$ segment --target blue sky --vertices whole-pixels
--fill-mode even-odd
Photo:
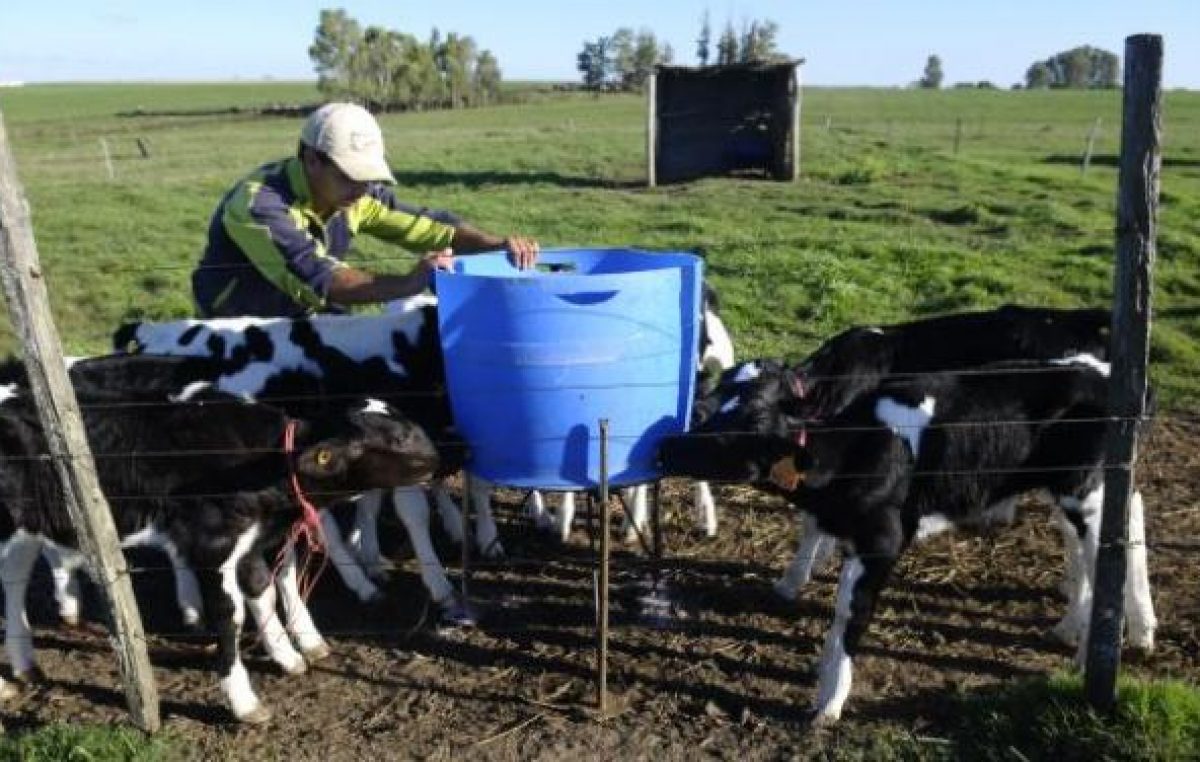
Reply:
[[[716,34],[729,19],[739,29],[744,21],[773,19],[780,27],[779,48],[789,55],[805,58],[804,81],[811,85],[903,86],[919,77],[929,54],[940,55],[947,82],[990,80],[1002,88],[1022,80],[1028,64],[1081,44],[1094,45],[1122,55],[1126,35],[1149,32],[1164,35],[1164,86],[1200,89],[1200,0],[942,0],[807,2],[800,0],[613,0],[586,2],[543,0],[347,1],[339,3],[161,0],[59,0],[49,5],[9,0],[0,16],[0,81],[310,78],[314,75],[307,53],[321,8],[342,7],[363,25],[377,25],[426,37],[433,27],[469,35],[496,55],[508,79],[578,79],[574,60],[584,41],[610,34],[619,27],[648,28],[675,48],[677,63],[695,64],[695,43],[706,8]]]

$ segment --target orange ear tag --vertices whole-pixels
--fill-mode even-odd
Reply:
[[[803,474],[796,469],[793,455],[789,455],[775,463],[771,468],[769,476],[771,482],[777,486],[789,492],[796,490],[803,479]]]

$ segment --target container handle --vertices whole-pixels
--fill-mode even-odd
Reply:
[[[553,294],[560,300],[573,304],[583,306],[598,304],[610,300],[620,292],[617,288],[612,290],[585,292],[578,292],[566,294]]]

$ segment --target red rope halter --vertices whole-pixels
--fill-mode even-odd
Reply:
[[[302,538],[308,552],[298,573],[298,583],[301,589],[302,598],[307,599],[317,580],[323,572],[329,558],[324,556],[321,565],[312,577],[308,580],[309,562],[315,553],[324,553],[326,544],[318,510],[308,498],[301,487],[295,465],[295,438],[298,421],[294,419],[288,419],[283,436],[283,451],[288,464],[289,480],[292,494],[301,509],[301,517],[294,521],[289,531],[285,542],[278,555],[274,571],[276,577],[288,550],[295,547]]]

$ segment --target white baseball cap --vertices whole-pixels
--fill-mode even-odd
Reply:
[[[300,138],[302,143],[325,154],[351,179],[360,182],[382,182],[394,184],[395,180],[386,161],[382,132],[376,120],[365,108],[353,103],[336,102],[323,105],[309,116],[303,127]]]

